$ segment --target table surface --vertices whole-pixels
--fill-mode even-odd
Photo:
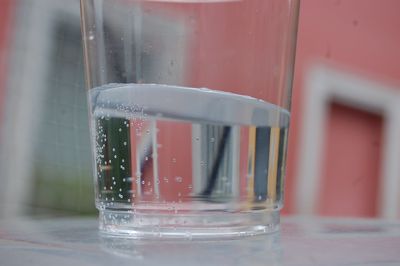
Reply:
[[[129,265],[183,265],[187,266],[196,265],[338,265],[400,265],[400,222],[394,222],[370,220],[298,218],[282,218],[282,232],[258,237],[251,237],[239,240],[225,241],[193,241],[187,240],[171,242],[161,241],[137,241],[105,238],[98,235],[97,220],[92,218],[20,219],[16,221],[0,221],[0,265],[55,265],[59,266],[68,265],[78,266],[83,265],[116,265],[120,266]]]

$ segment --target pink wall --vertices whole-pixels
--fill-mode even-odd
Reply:
[[[327,126],[325,139],[326,138],[322,176],[321,188],[319,192],[319,196],[320,200],[317,205],[317,211],[319,215],[338,216],[351,216],[372,217],[378,215],[377,206],[380,168],[381,164],[382,117],[362,111],[336,104],[332,104],[330,110],[330,122]]]
[[[285,213],[294,213],[294,181],[298,167],[297,162],[300,155],[299,146],[304,94],[304,78],[310,64],[315,60],[321,58],[338,65],[380,80],[393,80],[400,85],[400,18],[399,14],[400,6],[400,1],[394,0],[323,0],[303,0],[301,5],[298,40],[297,57],[293,96],[292,115],[292,124],[289,145],[288,169]],[[346,167],[352,167],[347,164],[342,164],[340,154],[336,153],[337,148],[335,144],[342,145],[349,139],[357,139],[361,134],[356,127],[344,134],[338,135],[332,132],[326,143],[325,160],[329,160],[329,165],[324,166],[322,179],[325,184],[329,184],[329,191],[336,191],[347,200],[353,202],[360,202],[359,195],[374,195],[370,190],[377,178],[376,170],[379,166],[379,161],[365,156],[359,160],[358,164],[365,167],[365,171],[370,171],[366,178],[368,184],[360,182],[356,189],[357,193],[341,193],[343,183],[330,180],[343,175]],[[325,193],[322,200],[322,206],[330,206],[330,211],[322,211],[321,214],[337,215],[370,216],[375,215],[375,205],[368,200],[369,208],[362,204],[357,208],[344,211],[339,208],[344,205],[342,201],[334,201],[332,197]],[[373,152],[374,148],[366,150],[361,143],[372,143],[380,140],[380,132],[372,125],[379,125],[376,118],[365,115],[362,119],[365,123],[359,127],[365,127],[368,132],[358,146],[352,146],[359,152],[355,156]],[[354,114],[353,111],[336,106],[327,127],[337,131],[345,130],[347,126],[346,121],[340,121],[337,117],[338,113],[348,112],[343,117],[350,115],[360,116],[360,114]]]

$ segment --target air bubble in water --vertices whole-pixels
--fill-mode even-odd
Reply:
[[[190,232],[186,232],[185,235],[186,239],[191,240],[192,240],[192,234]]]

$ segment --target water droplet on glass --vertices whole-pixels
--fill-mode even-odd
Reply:
[[[126,140],[124,143],[123,141],[123,145],[126,146],[127,144]]]

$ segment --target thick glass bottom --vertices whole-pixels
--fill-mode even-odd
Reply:
[[[99,219],[99,227],[102,234],[123,238],[169,240],[184,239],[188,240],[197,239],[201,240],[222,239],[232,239],[271,233],[275,232],[279,230],[280,213],[279,210],[269,211],[257,211],[236,213],[204,212],[200,214],[152,214],[135,213],[131,211],[107,210],[100,210]]]

